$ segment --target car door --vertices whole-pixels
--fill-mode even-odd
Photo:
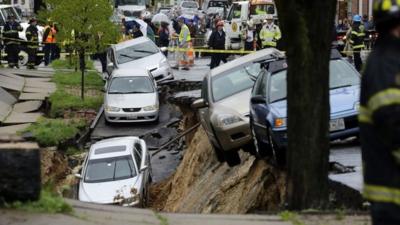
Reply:
[[[267,129],[266,118],[269,112],[269,108],[268,108],[266,103],[262,103],[260,104],[251,104],[251,113],[253,121],[253,126],[256,133],[259,139],[263,140],[267,140]],[[268,77],[268,72],[264,71],[262,73],[257,81],[255,88],[252,94],[252,96],[260,96],[266,99],[266,81]]]
[[[203,80],[201,94],[202,99],[203,99],[208,106],[203,108],[200,108],[199,111],[200,121],[208,136],[213,141],[215,141],[215,139],[211,123],[210,116],[210,111],[209,106],[210,108],[209,93],[209,76],[205,76],[205,77]]]
[[[106,69],[109,76],[111,76],[111,75],[113,71],[116,66],[114,50],[114,48],[109,48],[107,52],[107,67]]]
[[[147,166],[147,168],[144,172],[144,179],[145,184],[150,183],[150,181],[152,174],[151,158],[147,148],[147,146],[144,140],[141,140],[139,141],[140,145],[140,149],[142,153],[141,167]]]
[[[140,184],[140,191],[142,194],[142,191],[145,185],[144,180],[144,173],[139,169],[141,169],[141,165],[142,159],[141,150],[136,149],[138,148],[141,149],[139,143],[135,142],[134,145],[134,151],[133,149],[135,164],[137,165],[138,173],[138,181]]]

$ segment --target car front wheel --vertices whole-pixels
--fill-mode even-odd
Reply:
[[[272,131],[270,127],[268,130],[268,139],[270,147],[271,148],[274,159],[278,166],[285,166],[286,162],[286,150],[287,149],[278,147],[278,146],[272,136]]]
[[[238,151],[234,150],[230,150],[228,151],[224,151],[224,156],[227,163],[230,167],[233,167],[240,164],[241,162],[241,160]]]
[[[225,162],[225,158],[223,152],[223,150],[222,150],[218,147],[213,144],[211,144],[212,146],[212,148],[216,156],[218,161],[222,163],[223,162]]]

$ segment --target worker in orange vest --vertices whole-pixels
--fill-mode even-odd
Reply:
[[[56,58],[56,52],[57,48],[56,43],[56,38],[57,30],[54,23],[53,23],[51,19],[48,19],[48,25],[45,26],[44,31],[43,37],[44,49],[43,48],[44,54],[44,61],[46,66],[53,60]]]

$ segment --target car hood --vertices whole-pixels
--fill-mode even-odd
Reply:
[[[141,108],[146,106],[155,105],[157,102],[157,95],[154,91],[154,93],[134,94],[107,94],[106,97],[106,105],[114,107],[123,108]]]
[[[108,182],[94,183],[83,183],[80,187],[80,200],[97,203],[104,204],[110,204],[115,202],[114,199],[119,197],[128,198],[133,196],[131,192],[132,188],[138,189],[137,185],[138,181],[138,176],[134,177],[134,178]]]
[[[142,68],[147,70],[151,70],[155,68],[158,68],[160,63],[166,57],[160,52],[157,53],[149,56],[147,56],[142,58],[118,65],[118,67],[123,69],[136,68]]]
[[[335,89],[330,91],[330,101],[331,115],[332,115],[346,111],[353,110],[355,109],[355,104],[359,101],[360,85],[354,85],[354,86]],[[271,110],[277,117],[281,117],[283,118],[287,117],[287,100],[283,100],[270,104]]]
[[[133,12],[140,11],[144,11],[146,9],[145,6],[131,5],[121,5],[117,7],[119,8],[117,9],[124,11],[129,11]]]
[[[224,112],[235,112],[243,116],[249,114],[249,103],[251,95],[251,89],[247,89],[243,91],[235,94],[229,97],[214,103],[218,109]]]

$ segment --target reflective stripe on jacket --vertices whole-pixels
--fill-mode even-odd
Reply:
[[[183,24],[181,28],[181,30],[179,36],[179,42],[181,43],[185,43],[191,41],[190,31],[186,24]],[[186,39],[185,37],[186,34]]]
[[[267,24],[265,27],[264,25],[260,32],[260,38],[262,42],[262,45],[263,47],[268,46],[275,47],[277,46],[277,42],[281,37],[281,33],[279,27],[275,25],[272,26],[272,28],[269,28]]]

